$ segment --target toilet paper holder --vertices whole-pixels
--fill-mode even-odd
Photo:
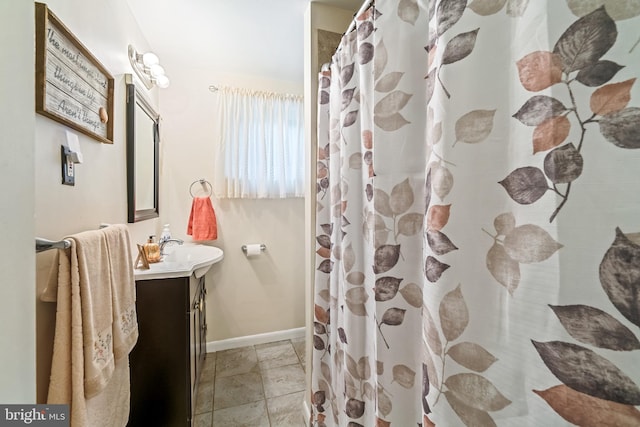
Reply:
[[[241,249],[246,255],[247,251],[247,245],[242,245]],[[260,244],[260,249],[261,251],[265,251],[266,249],[266,245],[264,244]]]

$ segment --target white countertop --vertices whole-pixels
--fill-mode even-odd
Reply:
[[[174,245],[166,247],[168,254],[164,256],[162,261],[157,263],[150,263],[150,269],[147,270],[135,269],[134,274],[135,280],[147,280],[169,278],[188,277],[194,274],[198,277],[203,276],[210,268],[214,264],[221,261],[224,256],[223,251],[219,248],[212,246],[197,244],[184,244],[182,245]]]

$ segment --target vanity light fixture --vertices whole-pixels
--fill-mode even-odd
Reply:
[[[133,69],[137,75],[149,90],[155,85],[161,88],[167,88],[169,85],[169,79],[165,74],[165,70],[159,63],[159,58],[153,52],[147,52],[143,54],[138,53],[132,45],[128,45],[128,56]]]

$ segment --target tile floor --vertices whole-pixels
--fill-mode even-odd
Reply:
[[[196,416],[194,421],[195,427],[302,427],[306,425],[302,412],[302,404],[305,387],[305,338],[287,340],[207,354],[196,398]]]

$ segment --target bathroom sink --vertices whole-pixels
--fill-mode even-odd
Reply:
[[[134,274],[135,280],[146,280],[166,278],[187,277],[193,274],[198,278],[203,276],[210,268],[214,264],[222,260],[224,256],[223,251],[219,248],[211,246],[195,244],[185,244],[183,245],[172,245],[170,253],[164,256],[161,262],[150,264],[150,269],[146,270],[135,269]]]

